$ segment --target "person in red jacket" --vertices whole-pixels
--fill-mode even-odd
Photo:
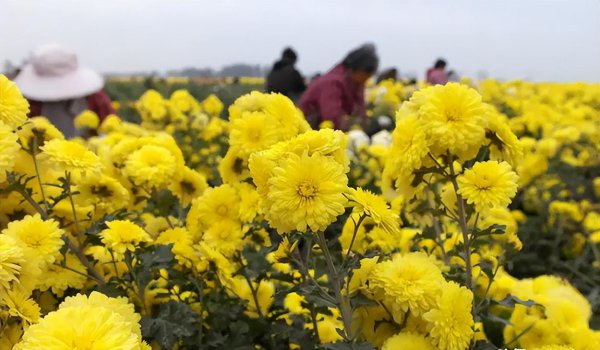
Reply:
[[[346,131],[354,124],[361,124],[366,121],[365,100],[364,95],[365,83],[377,70],[379,60],[373,44],[366,44],[350,52],[342,62],[333,67],[330,71],[314,80],[308,87],[300,99],[299,107],[313,128],[317,128],[324,121],[331,121],[336,129]]]
[[[43,116],[47,118],[67,137],[81,136],[75,128],[73,121],[76,116],[86,109],[94,111],[102,121],[107,115],[115,113],[109,97],[103,90],[104,82],[102,77],[94,71],[79,65],[76,54],[67,49],[57,45],[45,45],[34,51],[29,62],[21,71],[14,80],[17,85],[30,104],[30,117],[37,116]]]

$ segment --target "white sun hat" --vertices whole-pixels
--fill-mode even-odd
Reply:
[[[83,97],[99,91],[104,85],[103,77],[91,69],[79,66],[76,54],[69,50],[58,45],[44,45],[37,49],[32,55],[29,62],[14,80],[24,96],[32,100],[46,102],[65,100]]]

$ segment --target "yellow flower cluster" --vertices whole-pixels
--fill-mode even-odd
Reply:
[[[483,82],[478,89],[455,83],[424,87],[419,90],[386,80],[366,92],[373,111],[397,111],[394,130],[370,138],[356,130],[348,134],[326,127],[313,131],[293,102],[282,95],[253,92],[239,98],[227,108],[228,120],[220,118],[225,106],[214,94],[199,102],[187,90],[177,90],[167,99],[150,89],[134,105],[140,124],[109,116],[102,123],[88,110],[74,120],[78,127],[98,130],[99,136],[68,140],[44,117],[26,119],[27,103],[13,83],[0,75],[0,349],[176,349],[216,343],[223,347],[320,348],[325,343],[394,349],[466,350],[478,347],[591,350],[600,348],[600,333],[591,329],[598,305],[593,296],[599,265],[588,259],[600,250],[600,228],[598,150],[600,89],[594,86]],[[538,250],[553,253],[550,266],[571,280],[528,270],[536,242],[556,239]],[[564,273],[586,267],[585,273]],[[566,172],[580,175],[571,182]],[[562,121],[561,113],[574,118]]]

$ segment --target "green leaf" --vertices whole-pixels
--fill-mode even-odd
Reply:
[[[494,304],[496,304],[507,307],[511,307],[512,308],[517,304],[523,305],[527,307],[530,307],[536,304],[533,300],[530,300],[524,301],[513,295],[508,295],[503,299],[499,301],[493,301]]]
[[[171,349],[181,338],[192,336],[197,326],[196,314],[190,308],[186,303],[170,301],[166,303],[160,304],[157,315],[153,318],[146,316],[143,317],[140,323],[143,336],[147,340],[154,340],[158,342],[163,349]]]

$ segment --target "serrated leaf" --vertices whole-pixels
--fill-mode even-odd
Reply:
[[[181,302],[170,301],[159,305],[158,311],[156,317],[152,317],[144,316],[140,322],[142,333],[145,339],[157,341],[163,349],[171,349],[181,338],[192,336],[197,326],[196,314],[190,309],[189,305]]]

